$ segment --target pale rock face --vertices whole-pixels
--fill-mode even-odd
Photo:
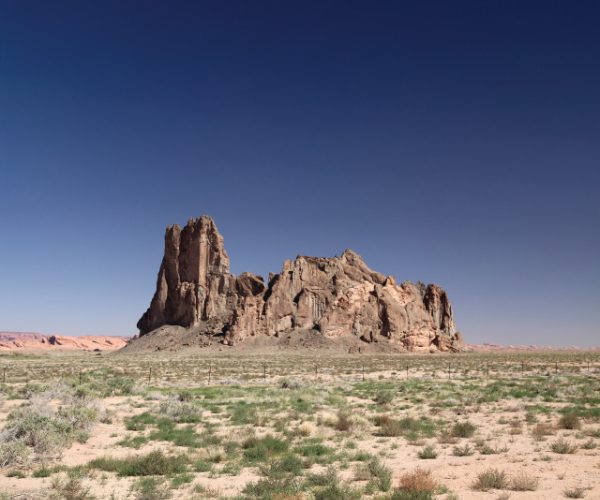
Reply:
[[[224,333],[224,342],[232,346],[251,336],[264,335],[274,336],[301,330],[315,330],[330,338],[354,335],[366,342],[385,341],[410,351],[458,350],[462,348],[462,337],[456,332],[451,306],[445,291],[437,285],[414,284],[407,282],[398,285],[393,277],[387,277],[370,269],[356,252],[347,249],[340,257],[324,258],[302,256],[286,261],[280,274],[270,274],[267,287],[261,277],[247,272],[235,278],[229,271],[229,259],[224,247],[223,240],[210,216],[192,220],[182,229],[177,225],[168,227],[165,236],[165,254],[159,271],[156,291],[149,308],[137,324],[142,335],[167,323],[187,327],[202,325],[202,331],[212,334]]]

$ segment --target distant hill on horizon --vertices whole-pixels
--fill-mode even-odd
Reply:
[[[528,345],[503,345],[488,343],[483,343],[481,344],[467,344],[465,348],[465,352],[475,352],[479,353],[494,352],[533,352],[572,351],[595,351],[600,350],[600,346],[581,347],[572,345],[568,346],[560,346]]]
[[[127,344],[129,337],[104,335],[74,336],[53,334],[49,335],[33,332],[22,332],[0,331],[0,352],[9,352],[22,350],[27,351],[37,351],[72,350],[91,351],[98,350],[102,351],[115,350],[122,348]]]
[[[0,331],[0,353],[24,351],[116,351],[127,345],[131,337],[126,336],[96,335],[88,335],[76,336],[53,334],[44,334],[33,332]],[[469,353],[495,353],[573,351],[600,351],[600,346],[585,347],[573,346],[512,345],[503,345],[488,343],[480,344],[466,344],[464,352]]]

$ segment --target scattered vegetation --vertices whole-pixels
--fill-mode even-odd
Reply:
[[[144,455],[131,456],[124,458],[104,457],[93,460],[88,464],[90,468],[97,469],[108,472],[115,472],[120,476],[150,476],[171,475],[177,473],[182,473],[186,471],[187,458],[183,455],[171,456],[167,456],[161,451],[157,450]]]
[[[493,498],[506,498],[514,492],[549,491],[548,495],[583,498],[589,490],[582,488],[565,489],[564,478],[575,484],[583,472],[554,475],[561,454],[577,454],[569,459],[580,462],[596,456],[600,437],[599,379],[586,373],[565,375],[535,367],[536,356],[528,358],[529,373],[504,373],[507,363],[489,355],[491,375],[470,357],[459,357],[448,381],[437,357],[410,357],[410,370],[390,368],[393,360],[364,357],[365,379],[346,358],[319,362],[318,372],[300,357],[294,366],[287,360],[274,358],[265,378],[264,362],[243,358],[235,362],[212,359],[211,385],[206,385],[204,359],[192,359],[179,363],[153,361],[151,374],[144,359],[119,367],[120,359],[99,359],[108,366],[94,374],[68,367],[72,374],[53,379],[52,366],[36,373],[36,364],[20,358],[9,384],[0,384],[0,488],[4,477],[19,482],[21,477],[42,484],[51,498],[92,498],[91,493],[107,499],[116,480],[126,482],[128,498],[149,500],[173,498],[314,499],[431,500],[438,498],[456,500],[462,492],[451,492],[455,479],[474,464],[495,464],[499,468],[485,469],[469,486],[478,491],[498,490]],[[86,441],[104,431],[107,447],[116,451],[78,467],[61,466],[61,457]],[[447,478],[448,486],[440,484],[428,469],[393,471],[389,464],[417,457],[435,465],[432,469]],[[231,489],[229,478],[250,474],[256,479]],[[521,468],[523,448],[536,464],[534,476],[527,460]],[[446,460],[453,461],[455,474],[447,475]]]
[[[171,493],[168,487],[162,478],[158,477],[141,477],[135,482],[133,484],[131,489],[133,494],[133,498],[137,500],[165,500],[171,498]]]

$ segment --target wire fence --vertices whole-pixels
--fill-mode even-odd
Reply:
[[[452,380],[547,377],[568,376],[587,376],[594,377],[600,375],[600,355],[593,355],[588,358],[563,355],[554,359],[547,356],[536,357],[531,355],[517,359],[489,357],[428,357],[414,358],[409,355],[392,357],[336,358],[306,358],[274,357],[270,358],[240,357],[138,359],[119,357],[23,360],[0,360],[0,384],[46,383],[63,379],[77,379],[81,382],[93,380],[98,377],[126,377],[152,385],[178,385],[182,386],[257,383],[275,383],[285,378],[298,378],[306,380],[350,381],[427,379]]]

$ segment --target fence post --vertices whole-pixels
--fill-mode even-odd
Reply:
[[[409,365],[406,365],[406,378],[408,381],[409,375]]]
[[[263,377],[265,381],[266,379],[266,364],[264,364],[263,367]]]
[[[148,378],[148,383],[151,383],[152,373],[152,368],[150,365],[149,369]]]
[[[6,383],[6,374],[7,370],[5,366],[3,369],[3,383]]]
[[[212,363],[209,363],[208,378],[208,385],[210,385],[211,381],[212,365]]]
[[[555,365],[555,375],[559,374],[558,373],[558,363],[556,360]]]
[[[365,372],[364,363],[362,366],[362,379],[364,382],[365,378]]]
[[[524,375],[524,361],[522,361],[522,378]]]
[[[318,366],[319,365],[315,364],[315,376],[317,379],[318,375]]]
[[[451,378],[451,363],[448,363],[448,380],[452,379]]]

